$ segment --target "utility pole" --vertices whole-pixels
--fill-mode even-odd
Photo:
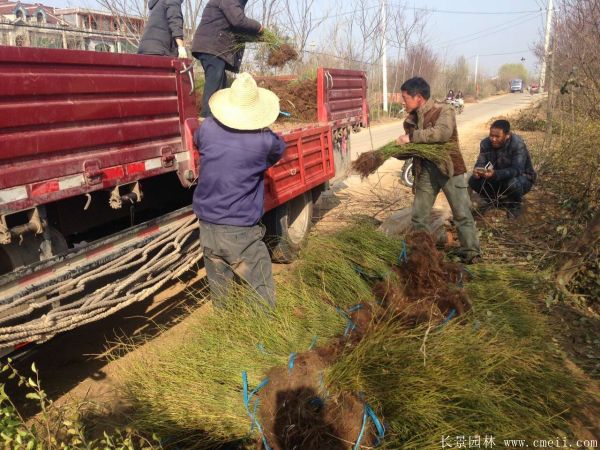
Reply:
[[[476,57],[475,68],[474,82],[475,96],[477,99],[478,95],[477,81],[478,75],[478,64],[479,56],[477,53]]]
[[[552,25],[553,11],[553,0],[548,0],[548,7],[547,14],[546,29],[544,49],[544,56],[541,68],[540,77],[540,92],[543,92],[544,88],[546,73],[546,67],[548,62],[549,50],[550,38]]]
[[[382,36],[382,63],[383,103],[383,111],[388,113],[388,107],[387,74],[387,55],[386,28],[386,0],[381,0],[381,18],[382,28],[381,32]]]

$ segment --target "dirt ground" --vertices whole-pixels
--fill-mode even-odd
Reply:
[[[133,305],[122,314],[57,337],[20,360],[23,369],[27,370],[32,361],[36,361],[44,388],[50,397],[60,403],[74,401],[90,401],[97,404],[105,417],[117,417],[128,409],[118,393],[118,366],[130,356],[126,353],[117,358],[106,358],[124,336],[165,341],[185,339],[187,331],[186,318],[192,309],[201,308],[207,311],[210,305],[199,305],[197,299],[204,286],[201,271],[199,276],[182,281],[143,304]],[[389,160],[377,172],[364,180],[353,174],[336,187],[331,194],[325,196],[321,205],[315,212],[316,222],[313,233],[339,227],[359,214],[374,220],[380,220],[399,210],[410,206],[412,202],[412,190],[400,183],[398,175],[403,163],[399,160]],[[573,425],[581,439],[600,437],[600,409],[593,399],[600,399],[600,319],[594,314],[562,304],[547,311],[557,335],[553,339],[557,352],[565,357],[572,371],[590,376],[590,410],[582,412]],[[544,219],[549,199],[546,193],[536,188],[525,200],[525,217],[519,222],[509,222],[501,211],[476,216],[486,260],[530,267],[545,249],[536,236],[552,232],[543,227],[552,222]],[[480,139],[486,136],[489,123],[476,121],[459,128],[461,146],[468,167],[472,167],[477,155]],[[435,206],[445,209],[449,207],[441,194]],[[275,265],[275,274],[287,270],[287,266]]]

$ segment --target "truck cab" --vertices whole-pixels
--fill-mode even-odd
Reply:
[[[524,89],[524,85],[523,80],[519,79],[515,79],[510,81],[510,92],[513,93],[518,92],[523,93]]]

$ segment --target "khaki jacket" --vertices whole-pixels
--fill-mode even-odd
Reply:
[[[450,177],[466,173],[466,166],[460,150],[455,115],[454,111],[450,105],[444,104],[437,104],[430,98],[426,104],[409,114],[405,120],[404,125],[405,132],[409,135],[411,143],[443,143],[450,142],[455,144],[449,153],[450,158],[446,164],[441,164],[437,165],[438,169],[445,175]],[[422,162],[421,158],[415,158],[415,175],[417,178],[421,170]]]

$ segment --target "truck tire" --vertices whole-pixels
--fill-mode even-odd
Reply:
[[[400,177],[401,181],[405,186],[412,187],[414,183],[414,177],[412,167],[413,169],[413,163],[412,159],[408,159],[410,160],[406,160],[403,166]]]
[[[282,263],[290,263],[296,258],[303,242],[307,236],[312,224],[313,206],[312,192],[308,191],[294,198],[282,205],[269,212],[263,217],[263,221],[267,228],[266,233],[265,241],[270,251],[273,262]]]
[[[42,235],[28,234],[23,236],[23,240],[20,244],[16,237],[9,245],[0,245],[0,275],[10,272],[19,267],[25,266],[40,261],[40,246],[43,241]],[[66,251],[68,247],[66,240],[58,230],[50,228],[52,251],[55,255]]]

